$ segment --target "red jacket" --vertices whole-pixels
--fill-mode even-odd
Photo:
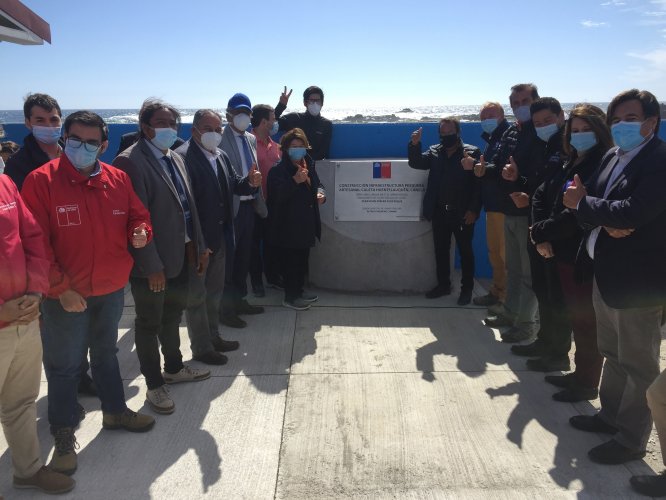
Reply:
[[[101,173],[90,177],[82,175],[64,154],[29,173],[23,185],[22,196],[43,229],[47,255],[51,263],[49,297],[58,298],[65,290],[72,289],[84,297],[105,295],[124,287],[134,262],[127,248],[134,229],[142,223],[146,223],[149,241],[153,238],[150,226],[150,215],[134,192],[130,179],[125,173],[110,165],[100,162]]]
[[[0,175],[0,304],[19,297],[29,292],[46,294],[49,287],[48,279],[49,265],[44,247],[42,231],[33,216],[27,208],[11,178],[6,175]],[[6,323],[0,322],[0,328],[7,326]]]

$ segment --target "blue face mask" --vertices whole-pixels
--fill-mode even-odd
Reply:
[[[306,148],[304,147],[290,147],[288,150],[289,156],[292,161],[300,161],[305,156],[306,152]]]
[[[83,144],[76,148],[72,146],[68,139],[65,146],[64,152],[74,167],[78,170],[82,170],[91,166],[96,162],[99,149],[98,148],[91,152],[87,150],[85,145]]]
[[[171,128],[154,128],[155,133],[155,137],[151,141],[157,148],[163,151],[169,149],[175,142],[177,138],[177,131]]]
[[[531,120],[530,105],[524,105],[520,106],[514,110],[514,115],[519,122],[523,123],[527,122]]]
[[[597,139],[595,134],[593,131],[574,133],[571,134],[570,144],[578,153],[582,153],[594,147],[597,143]]]
[[[645,139],[640,133],[640,129],[643,122],[628,122],[622,121],[611,126],[611,134],[616,145],[625,152],[633,149],[640,145]]]
[[[494,118],[489,118],[491,119],[486,119],[481,121],[481,126],[484,132],[488,134],[492,134],[497,127],[498,125],[498,120]]]
[[[558,132],[559,128],[557,124],[555,123],[541,127],[535,127],[536,133],[539,138],[540,139],[545,142],[548,142],[553,135]]]
[[[34,125],[32,129],[33,136],[40,142],[44,144],[56,144],[59,140],[61,136],[61,126],[55,127],[40,126]]]
[[[276,120],[270,129],[269,134],[271,136],[273,136],[278,133],[279,129],[279,124]]]

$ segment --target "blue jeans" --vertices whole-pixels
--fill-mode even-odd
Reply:
[[[41,306],[43,321],[41,332],[43,347],[43,359],[48,382],[48,417],[52,432],[61,427],[75,427],[79,421],[77,405],[77,391],[81,373],[81,361],[89,348],[92,377],[97,387],[103,413],[118,414],[126,410],[124,390],[117,358],[118,324],[122,314],[124,303],[124,290],[120,290],[103,296],[88,297],[86,311],[78,313],[65,311],[57,299],[46,299]]]

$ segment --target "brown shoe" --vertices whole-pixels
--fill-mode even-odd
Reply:
[[[52,470],[43,465],[33,476],[26,478],[13,477],[13,487],[19,489],[37,489],[48,494],[61,494],[71,491],[75,485],[75,481],[66,475]]]
[[[147,432],[154,426],[155,420],[153,417],[147,415],[134,412],[127,408],[123,413],[115,414],[103,413],[103,428],[109,430],[123,429],[132,432]]]
[[[79,447],[74,434],[73,428],[69,427],[57,429],[54,434],[55,446],[51,461],[47,467],[53,471],[69,475],[71,475],[77,470],[77,455],[75,449]]]

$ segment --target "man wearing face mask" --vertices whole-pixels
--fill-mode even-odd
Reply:
[[[260,174],[256,169],[248,176],[241,178],[234,172],[227,154],[218,148],[222,138],[221,116],[211,109],[199,109],[193,117],[192,138],[175,151],[184,157],[192,185],[192,193],[197,205],[202,230],[210,256],[205,275],[190,272],[190,290],[186,317],[194,359],[211,364],[225,364],[228,358],[220,353],[238,349],[239,342],[223,340],[218,332],[220,301],[224,287],[226,240],[233,246],[234,231],[233,224],[233,194],[244,195],[253,194],[261,182]]]
[[[421,152],[422,127],[413,132],[408,147],[408,163],[411,168],[429,170],[428,181],[423,201],[423,217],[432,222],[433,237],[435,249],[437,285],[425,294],[427,298],[437,298],[451,293],[450,270],[450,250],[451,236],[453,233],[461,258],[462,278],[458,305],[470,304],[473,289],[474,269],[474,258],[472,244],[474,225],[480,211],[480,199],[479,182],[474,176],[471,170],[464,170],[462,160],[470,156],[478,161],[480,153],[479,149],[474,146],[463,143],[460,137],[460,124],[456,118],[444,118],[439,122],[440,144],[431,146],[425,153]]]
[[[513,199],[507,191],[504,196],[509,200],[504,206],[505,210],[504,228],[507,275],[507,289],[505,304],[498,308],[492,305],[489,310],[492,314],[485,319],[485,325],[496,328],[512,327],[501,336],[503,341],[515,342],[529,338],[537,332],[538,314],[536,298],[532,289],[530,263],[527,251],[528,239],[528,209],[523,196],[514,195]],[[537,138],[531,118],[530,104],[539,97],[536,85],[528,83],[514,85],[511,89],[509,101],[517,121],[508,128],[503,135],[497,152],[489,163],[481,162],[474,167],[475,176],[480,177],[489,176],[502,182],[503,172],[507,166],[511,170],[528,161]],[[515,197],[521,206],[515,205]]]
[[[55,440],[55,448],[50,468],[70,475],[77,469],[76,442],[73,431],[78,424],[77,392],[81,355],[90,349],[92,375],[97,387],[102,406],[104,428],[146,432],[155,425],[152,417],[136,413],[127,408],[117,357],[118,324],[123,311],[125,287],[133,262],[127,247],[142,248],[152,240],[152,233],[149,213],[134,192],[131,181],[125,173],[97,160],[108,146],[108,130],[102,118],[89,111],[79,111],[69,115],[64,124],[66,142],[63,155],[32,172],[25,180],[22,196],[43,231],[47,257],[50,262],[49,282],[50,287],[42,306],[43,322],[42,326],[43,360],[48,382],[48,415],[51,432]]]
[[[135,304],[135,344],[142,374],[145,376],[147,388],[146,399],[153,411],[163,414],[172,414],[176,407],[165,384],[205,380],[211,375],[209,371],[196,369],[183,363],[180,349],[179,326],[182,314],[187,304],[190,267],[194,267],[199,275],[203,276],[208,260],[208,252],[201,230],[197,208],[192,194],[190,181],[182,157],[169,149],[176,140],[180,114],[173,106],[157,100],[145,106],[139,118],[142,138],[114,159],[114,165],[128,173],[137,194],[150,212],[155,234],[154,240],[145,247],[132,250],[135,262],[130,278],[131,289]],[[160,368],[160,345],[164,358],[164,374]]]
[[[279,130],[285,132],[297,128],[302,129],[308,138],[312,147],[311,157],[316,161],[328,158],[332,136],[332,122],[320,115],[324,100],[324,94],[321,88],[314,86],[310,86],[303,92],[303,103],[306,108],[306,112],[302,113],[295,112],[282,116],[287,106],[292,91],[287,92],[286,86],[280,97],[279,102],[275,109],[275,115],[279,123]]]
[[[61,138],[62,113],[57,101],[51,96],[44,94],[31,94],[26,97],[23,108],[26,127],[31,131],[24,139],[23,147],[6,162],[5,174],[10,176],[20,191],[27,175],[34,170],[47,162],[60,156],[63,145]]]
[[[571,347],[571,336],[572,330],[566,309],[553,248],[549,242],[543,242],[536,245],[529,241],[527,249],[529,258],[533,290],[537,298],[540,322],[536,340],[532,344],[511,346],[513,354],[538,357],[527,361],[527,367],[532,370],[545,372],[570,370],[570,362],[568,354]],[[564,113],[559,102],[550,96],[535,100],[530,106],[530,110],[538,139],[533,148],[530,157],[516,170],[508,169],[502,175],[514,202],[520,197],[526,197],[531,208],[528,218],[530,226],[536,221],[542,220],[551,209],[543,197],[533,198],[534,193],[541,184],[549,181],[561,171],[566,159],[563,149],[563,129],[565,122]]]
[[[269,170],[281,160],[280,146],[271,137],[278,133],[279,125],[275,117],[274,109],[270,105],[260,104],[252,107],[252,134],[257,138],[257,157],[258,165],[262,178],[262,193],[267,194],[267,179]],[[282,279],[278,271],[278,265],[276,261],[276,253],[270,246],[265,237],[267,230],[268,218],[262,218],[255,215],[250,274],[254,296],[261,297],[265,295],[263,281],[263,275],[265,274],[269,287],[282,289]]]
[[[661,329],[666,301],[666,267],[663,262],[666,251],[666,196],[662,193],[666,181],[666,145],[658,136],[660,124],[660,106],[655,96],[648,91],[633,89],[618,94],[609,104],[607,118],[613,139],[618,147],[608,151],[596,172],[585,186],[577,175],[564,194],[563,205],[576,211],[577,219],[587,230],[578,254],[579,261],[585,251],[593,261],[594,279],[592,297],[596,317],[599,352],[606,358],[599,391],[601,410],[593,416],[582,415],[571,417],[570,422],[573,427],[584,431],[611,434],[611,440],[590,450],[588,454],[591,460],[605,464],[617,464],[643,457],[652,427],[652,420],[646,397],[647,388],[659,374]]]
[[[264,313],[263,307],[251,305],[244,298],[248,292],[246,283],[251,261],[255,214],[264,219],[268,215],[263,193],[260,189],[254,194],[239,196],[234,194],[234,217],[235,247],[227,246],[225,286],[222,302],[221,321],[224,325],[236,328],[245,328],[246,322],[239,315]],[[235,173],[241,177],[245,177],[258,170],[256,138],[247,131],[251,121],[251,103],[248,97],[240,92],[229,99],[225,117],[229,123],[223,131],[220,147],[229,157]]]

